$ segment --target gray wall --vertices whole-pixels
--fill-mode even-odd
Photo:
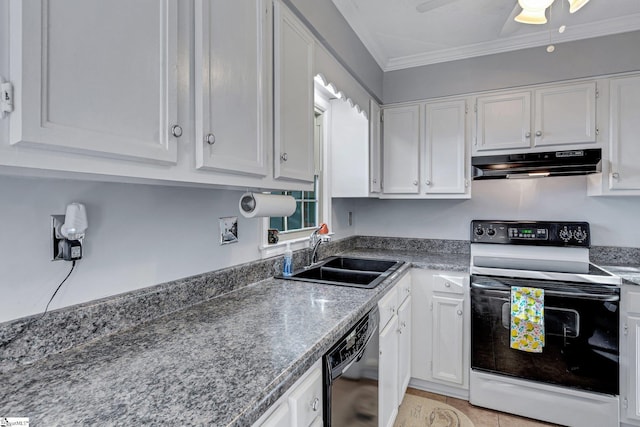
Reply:
[[[640,230],[637,226],[637,218],[640,211],[640,197],[587,197],[587,181],[585,176],[519,180],[505,180],[473,181],[472,186],[472,200],[385,200],[359,199],[353,203],[356,233],[362,235],[392,236],[443,239],[468,240],[471,219],[536,220],[570,220],[591,222],[592,245],[605,246],[640,247]]]
[[[545,47],[540,47],[407,69],[384,73],[383,96],[384,104],[506,88],[622,72],[640,70],[640,31],[627,33],[573,42],[557,44],[555,52],[551,54],[547,53]]]
[[[243,191],[202,189],[5,176],[0,175],[0,214],[3,244],[0,248],[0,322],[42,312],[56,287],[68,272],[71,264],[63,261],[51,262],[50,214],[64,214],[66,204],[76,201],[86,205],[89,224],[84,249],[84,256],[51,305],[51,309],[72,305],[250,261],[260,259],[261,219],[245,219],[238,213],[238,201]],[[221,246],[219,242],[219,216],[238,216],[239,243]],[[333,205],[334,222],[332,227],[337,239],[351,233],[355,230],[346,223],[348,202],[339,202]]]
[[[312,30],[316,36],[338,60],[358,81],[372,95],[381,101],[383,94],[383,73],[381,69],[331,0],[284,0],[303,20]]]

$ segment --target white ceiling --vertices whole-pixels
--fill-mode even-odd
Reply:
[[[516,0],[332,0],[383,70],[387,71],[527,48],[630,31],[640,30],[640,0],[592,0],[575,14],[568,13],[569,3],[565,0],[555,0],[547,12],[548,23],[544,25],[529,25],[517,23],[512,19],[521,11]],[[557,31],[562,24],[567,28],[562,34]]]

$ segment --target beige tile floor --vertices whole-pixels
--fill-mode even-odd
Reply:
[[[425,397],[442,402],[454,407],[462,412],[474,423],[475,427],[561,427],[554,424],[545,423],[539,421],[512,415],[483,408],[474,406],[467,401],[410,388],[407,391],[407,393]]]

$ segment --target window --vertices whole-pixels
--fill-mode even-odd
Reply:
[[[282,233],[316,227],[318,224],[318,210],[319,208],[318,193],[315,189],[314,191],[288,191],[272,192],[272,194],[291,195],[296,201],[296,211],[289,217],[274,217],[270,218],[269,228],[277,230]],[[318,177],[316,176],[315,184],[314,188],[318,189]]]

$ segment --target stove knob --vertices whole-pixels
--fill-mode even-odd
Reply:
[[[495,229],[491,228],[490,227],[487,231],[487,235],[490,236],[494,236],[496,233]]]
[[[565,242],[568,242],[572,237],[572,232],[566,227],[565,227],[561,229],[559,233],[559,237]]]
[[[478,236],[482,236],[484,234],[484,230],[479,226],[475,228],[475,234]]]
[[[574,237],[577,241],[581,243],[585,241],[587,237],[587,235],[586,231],[585,231],[580,228],[578,228],[573,234]]]

